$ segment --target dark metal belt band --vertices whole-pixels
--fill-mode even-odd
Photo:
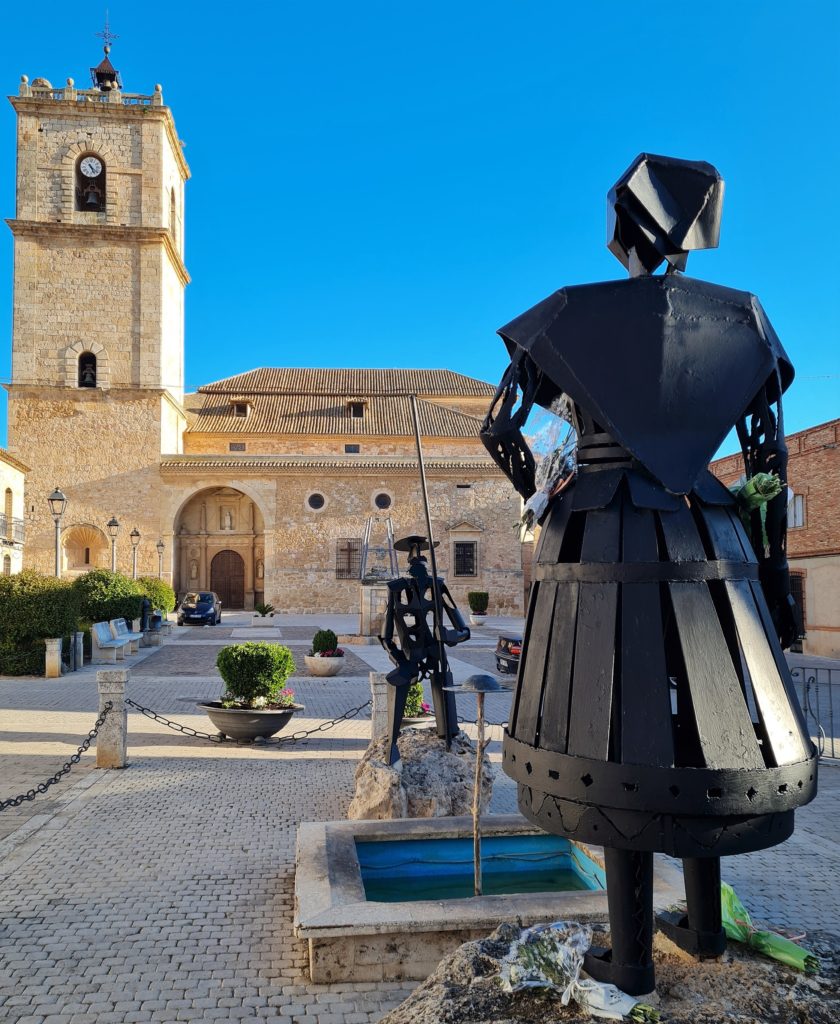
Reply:
[[[759,580],[758,564],[724,560],[676,563],[663,562],[605,563],[561,563],[537,564],[534,568],[534,579],[561,582],[629,583],[730,581],[739,580]]]

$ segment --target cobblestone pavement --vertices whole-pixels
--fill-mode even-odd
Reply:
[[[299,745],[252,748],[221,746],[186,738],[134,712],[129,717],[129,768],[123,771],[93,772],[91,754],[47,796],[32,802],[0,841],[0,874],[4,908],[0,930],[0,1020],[13,1024],[95,1024],[253,1019],[285,1024],[364,1024],[375,1021],[404,998],[412,986],[399,984],[313,985],[306,980],[306,947],[292,936],[294,842],[299,821],[343,818],[352,792],[353,771],[370,735],[368,718],[354,719]],[[724,861],[724,873],[756,916],[791,928],[839,930],[835,922],[840,855],[840,767],[825,766],[818,800],[797,815],[797,833],[782,848]],[[55,680],[0,680],[0,793],[6,795],[51,773],[90,728],[98,707],[94,669]],[[194,637],[151,650],[134,668],[128,689],[131,699],[199,729],[209,728],[194,702],[218,695],[220,684],[212,666],[219,643]],[[294,678],[290,683],[307,709],[295,718],[295,727],[310,727],[368,699],[368,682],[364,675],[326,679]],[[492,639],[479,636],[453,662],[456,678],[483,667]],[[499,772],[491,810],[498,813],[515,810],[515,787]],[[359,647],[352,652],[365,667],[381,668],[379,648]],[[300,622],[301,638],[284,628],[284,643],[312,638],[312,628]],[[499,697],[488,717],[504,721],[507,698]],[[497,765],[500,759],[499,729],[488,752]],[[474,718],[474,705],[467,699],[459,711]]]

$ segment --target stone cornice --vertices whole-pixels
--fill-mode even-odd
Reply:
[[[122,225],[82,224],[66,222],[57,222],[10,219],[5,220],[15,237],[53,237],[57,235],[76,236],[83,240],[101,240],[109,242],[127,242],[135,244],[162,244],[179,278],[184,285],[190,284],[191,279],[183,261],[174,244],[169,230],[162,227],[143,227]]]
[[[192,176],[189,167],[184,157],[180,140],[178,136],[171,108],[161,105],[110,103],[77,103],[38,96],[9,96],[8,98],[18,115],[22,114],[52,117],[58,116],[82,119],[89,119],[93,113],[106,115],[110,117],[139,118],[162,120],[177,164],[184,180],[188,180]]]
[[[4,463],[12,468],[24,473],[30,472],[30,467],[19,460],[4,449],[0,447],[0,462]]]
[[[162,474],[183,475],[212,471],[259,473],[268,470],[280,470],[289,473],[299,472],[309,474],[314,470],[344,471],[352,474],[385,472],[401,475],[415,475],[418,471],[417,459],[398,456],[315,456],[291,456],[276,455],[256,456],[182,455],[178,456],[163,456],[160,467]],[[465,473],[490,477],[502,476],[496,464],[489,458],[432,458],[424,459],[426,471],[436,474],[450,474],[463,477]]]

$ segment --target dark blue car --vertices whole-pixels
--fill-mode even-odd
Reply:
[[[214,625],[221,622],[221,602],[217,594],[213,592],[189,592],[185,596],[178,610],[177,621],[179,625],[189,624]]]

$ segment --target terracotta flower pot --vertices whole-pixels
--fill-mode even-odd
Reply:
[[[328,657],[312,656],[306,655],[304,658],[307,669],[310,675],[321,677],[325,677],[334,676],[339,673],[345,661],[344,657]]]

